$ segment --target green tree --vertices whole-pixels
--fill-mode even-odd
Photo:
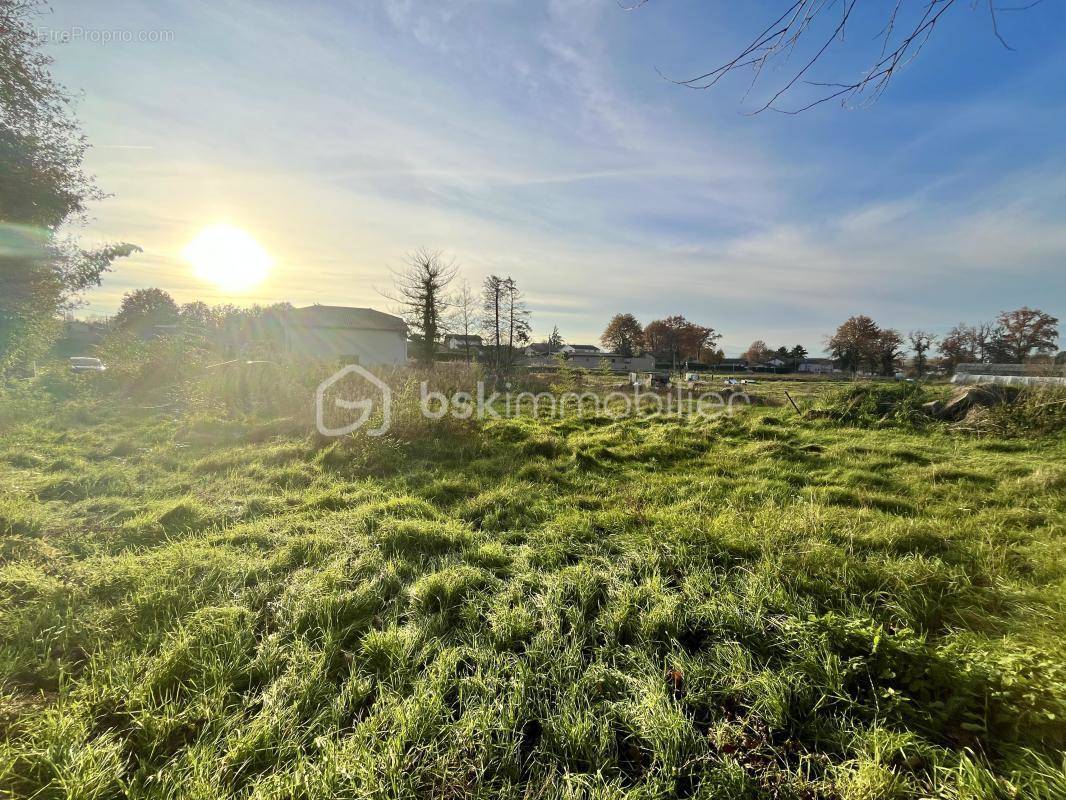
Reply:
[[[546,341],[547,347],[547,356],[550,357],[559,352],[565,343],[565,342],[559,331],[557,326],[553,326],[552,332],[548,337]]]
[[[0,370],[44,352],[58,331],[57,316],[75,306],[82,291],[98,283],[116,258],[127,256],[139,249],[129,244],[110,245],[94,250],[81,250],[69,236],[60,236],[59,229],[79,222],[89,201],[103,197],[82,165],[88,145],[73,115],[71,97],[50,73],[51,59],[44,53],[32,19],[45,5],[35,0],[0,0]]]
[[[118,313],[112,318],[111,323],[114,329],[131,332],[142,336],[158,332],[160,326],[172,326],[177,324],[179,317],[179,309],[172,297],[164,290],[157,288],[143,288],[124,294]]]
[[[826,349],[839,364],[843,370],[855,372],[861,367],[868,365],[880,334],[880,329],[870,317],[863,315],[858,315],[850,318],[840,325],[834,334],[827,340]]]

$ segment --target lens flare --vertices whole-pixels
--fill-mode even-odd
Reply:
[[[251,235],[242,229],[226,224],[217,224],[205,228],[184,248],[182,255],[192,266],[195,275],[223,290],[237,293],[249,290],[265,280],[274,264],[273,258]]]

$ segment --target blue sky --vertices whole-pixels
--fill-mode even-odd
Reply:
[[[850,314],[867,313],[886,326],[940,330],[1026,304],[1066,318],[1066,53],[1058,42],[1066,11],[1056,0],[999,19],[1013,52],[995,42],[986,10],[958,2],[931,43],[875,105],[856,109],[828,103],[800,116],[744,114],[787,73],[771,73],[746,99],[743,75],[704,92],[673,86],[656,73],[689,77],[730,57],[783,7],[783,3],[655,0],[629,13],[610,0],[367,0],[357,3],[233,1],[56,0],[40,26],[60,31],[166,31],[166,41],[99,42],[86,35],[50,47],[58,78],[81,95],[77,110],[93,147],[87,163],[111,198],[94,205],[86,239],[136,241],[145,253],[123,262],[89,295],[87,312],[112,314],[125,290],[160,285],[181,301],[329,303],[388,307],[379,294],[407,251],[426,246],[456,257],[472,285],[491,272],[513,275],[526,290],[538,336],[557,325],[569,341],[595,340],[613,312],[630,311],[645,321],[677,312],[722,331],[726,353],[736,355],[755,338],[820,351],[823,337]],[[277,260],[269,280],[246,294],[230,296],[195,277],[180,251],[203,227],[224,221],[248,230]],[[836,80],[859,66],[871,42],[862,21],[814,77]]]

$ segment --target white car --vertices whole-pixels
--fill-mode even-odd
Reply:
[[[91,372],[102,372],[106,370],[106,367],[100,359],[92,357],[71,357],[69,360],[69,368],[71,372],[77,374]]]

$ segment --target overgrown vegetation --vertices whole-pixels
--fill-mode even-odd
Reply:
[[[227,406],[213,414],[101,403],[90,395],[9,416],[0,439],[0,731],[0,793],[23,797],[598,796],[602,797],[1055,798],[1065,797],[1066,695],[1062,538],[1066,519],[1066,446],[1060,437],[1017,439],[964,435],[946,426],[883,425],[878,399],[863,398],[853,417],[807,419],[788,408],[752,408],[729,419],[580,417],[427,423],[400,409],[395,431],[379,440],[316,441],[301,418]],[[917,402],[907,387],[891,389],[896,406]]]

